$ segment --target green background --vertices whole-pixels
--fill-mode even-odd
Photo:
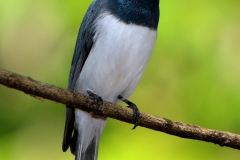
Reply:
[[[240,27],[240,0],[234,0],[203,0],[199,1],[185,0],[163,0],[161,4],[161,15],[158,32],[158,36],[154,51],[142,80],[130,100],[136,103],[141,111],[175,120],[218,130],[223,130],[240,134]],[[77,0],[66,1],[60,0],[43,1],[21,0],[6,0],[0,2],[0,68],[12,71],[30,77],[34,79],[66,88],[69,71],[77,34],[82,19],[91,1]],[[56,159],[61,160],[74,159],[70,152],[62,153],[61,147],[65,117],[65,109],[64,105],[46,100],[42,102],[32,97],[0,85],[0,160],[49,160]],[[130,130],[134,126],[115,120],[109,119],[101,139],[99,155],[99,160],[173,160],[190,160],[194,159],[235,160],[240,159],[240,151],[204,142],[185,139],[139,127],[135,130]]]

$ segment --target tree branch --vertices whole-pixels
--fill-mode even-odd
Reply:
[[[53,85],[48,84],[40,82],[34,80],[29,77],[25,77],[5,70],[0,70],[0,83],[8,87],[16,89],[22,91],[27,94],[37,97],[47,99],[69,105],[91,113],[96,116],[109,117],[125,122],[129,123],[133,123],[132,118],[133,113],[131,109],[119,105],[104,101],[103,105],[101,109],[97,109],[94,105],[89,105],[91,104],[88,98],[84,95],[70,91],[66,89],[60,88]],[[141,113],[140,122],[140,126],[173,135],[183,138],[187,138],[209,142],[223,146],[232,147],[230,148],[240,149],[240,135],[235,134],[228,132],[220,131],[204,128],[194,125],[186,124],[155,116],[144,113]]]

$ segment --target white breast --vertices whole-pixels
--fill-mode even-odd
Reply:
[[[149,28],[132,24],[126,24],[120,21],[115,17],[107,13],[103,13],[95,22],[96,27],[94,39],[94,44],[88,57],[83,67],[79,77],[77,83],[75,90],[81,93],[86,94],[86,90],[90,90],[100,96],[105,100],[115,103],[117,102],[117,97],[119,94],[126,98],[132,94],[138,83],[140,79],[148,61],[151,55],[155,43],[156,37],[156,30],[149,29]]]

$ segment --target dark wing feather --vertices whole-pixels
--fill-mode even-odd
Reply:
[[[72,62],[69,78],[68,89],[74,91],[75,85],[84,64],[90,52],[91,48],[93,44],[94,28],[93,23],[97,16],[100,12],[102,8],[102,2],[97,0],[92,3],[89,8],[84,18],[79,31],[77,40],[73,57]],[[64,134],[62,146],[62,150],[65,152],[69,147],[71,143],[75,143],[76,142],[71,142],[73,130],[74,130],[75,118],[74,110],[75,109],[70,106],[65,106],[67,107],[66,112],[66,117]]]

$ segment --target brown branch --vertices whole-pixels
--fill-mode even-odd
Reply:
[[[47,99],[65,104],[84,110],[98,116],[110,117],[115,119],[129,123],[133,123],[132,120],[132,110],[126,107],[123,107],[119,105],[104,101],[104,103],[100,110],[91,105],[89,99],[84,95],[72,92],[66,89],[61,88],[51,85],[40,82],[34,80],[29,77],[25,77],[5,70],[0,70],[0,83],[8,87],[16,89],[24,92],[28,94],[42,98]],[[140,126],[173,135],[180,137],[204,141],[213,143],[218,144],[221,146],[225,146],[237,149],[240,149],[240,135],[235,134],[228,132],[220,131],[204,128],[198,126],[177,122],[164,118],[158,117],[144,113],[141,113]]]

